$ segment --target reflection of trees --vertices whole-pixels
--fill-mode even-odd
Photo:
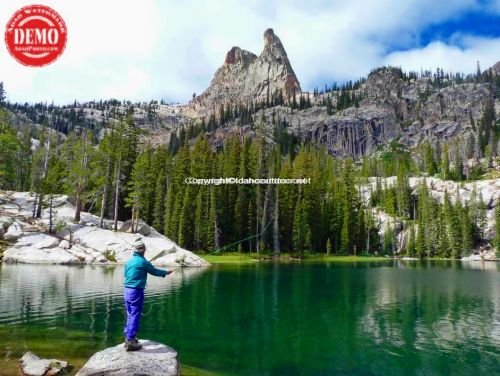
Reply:
[[[474,270],[452,262],[435,263],[429,262],[398,262],[383,264],[362,263],[354,267],[350,264],[272,264],[212,266],[207,273],[195,268],[181,269],[165,279],[149,277],[144,317],[141,324],[141,336],[166,343],[179,350],[181,362],[206,369],[247,375],[340,374],[474,374],[474,369],[495,370],[500,342],[500,282],[497,271]],[[5,312],[14,312],[19,321],[28,319],[45,323],[57,328],[78,330],[79,341],[89,344],[89,352],[112,345],[121,340],[124,315],[122,297],[122,269],[46,267],[23,265],[2,265],[0,277],[0,320],[8,323],[15,320]]]
[[[479,369],[493,370],[500,357],[482,349],[495,348],[500,342],[498,324],[494,318],[500,316],[500,301],[498,297],[499,280],[497,272],[482,272],[459,267],[450,262],[433,268],[432,263],[403,265],[406,269],[403,273],[397,269],[381,269],[377,276],[370,280],[375,296],[368,304],[360,322],[360,329],[374,348],[384,348],[390,356],[384,357],[388,367],[399,368],[408,374],[416,372],[426,373],[430,370],[442,374],[473,374]],[[446,357],[452,357],[453,361],[447,361]]]
[[[340,369],[348,364],[351,352],[359,345],[358,326],[355,318],[361,316],[366,299],[366,292],[361,288],[365,285],[363,273],[355,280],[351,280],[351,270],[347,268],[332,268],[326,272],[323,265],[272,265],[237,266],[229,268],[212,267],[212,271],[183,291],[177,290],[164,302],[168,317],[162,329],[167,329],[169,341],[183,354],[181,361],[202,367],[242,374],[298,374],[305,364],[312,370],[322,371],[327,363]],[[161,321],[159,310],[153,321]],[[183,316],[174,313],[183,312]]]
[[[0,281],[0,295],[2,304],[0,306],[0,322],[4,324],[28,322],[39,320],[46,322],[53,322],[57,319],[62,325],[68,326],[81,314],[89,315],[88,328],[92,334],[96,330],[94,320],[96,315],[99,321],[108,320],[113,307],[117,304],[122,304],[123,282],[123,269],[119,267],[81,267],[17,264],[5,264],[1,266]],[[187,268],[175,272],[164,279],[152,277],[148,278],[147,295],[161,294],[179,288],[203,272],[204,268]],[[101,307],[105,304],[104,315]]]

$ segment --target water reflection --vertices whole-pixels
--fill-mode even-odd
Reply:
[[[107,308],[106,312],[110,312],[113,304],[121,301],[123,292],[123,267],[89,266],[82,267],[70,266],[57,266],[18,264],[0,264],[0,322],[8,324],[20,323],[34,319],[45,320],[50,324],[50,320],[54,315],[66,312],[68,314],[90,310],[89,315],[96,315],[97,303],[105,302]],[[207,268],[181,268],[165,278],[148,277],[146,296],[152,296],[161,295],[176,290],[200,277]]]
[[[500,340],[500,277],[498,269],[480,270],[457,262],[409,261],[402,260],[379,263],[269,264],[214,266],[206,270],[188,269],[168,280],[150,278],[146,308],[148,314],[142,323],[141,336],[173,345],[181,355],[181,362],[219,373],[235,375],[491,375],[498,371]],[[122,269],[3,265],[0,271],[0,324],[14,328],[34,326],[29,334],[52,339],[53,334],[38,324],[65,331],[57,333],[68,340],[66,352],[90,355],[97,349],[113,345],[120,339],[123,321],[122,290]],[[17,336],[26,339],[28,334],[20,332]]]
[[[381,268],[377,274],[368,275],[367,284],[374,293],[363,311],[359,321],[359,329],[366,338],[392,354],[411,359],[412,365],[407,368],[408,372],[426,373],[438,370],[437,374],[480,374],[488,369],[498,371],[498,363],[500,359],[500,296],[498,292],[500,277],[495,263],[485,263],[493,266],[479,271],[473,265],[450,262],[443,263],[429,262],[409,264],[405,261],[396,263],[397,268],[407,268],[404,274],[393,268]],[[396,358],[392,356],[388,360],[392,361]],[[449,363],[445,360],[449,356]],[[453,366],[450,362],[457,362]]]

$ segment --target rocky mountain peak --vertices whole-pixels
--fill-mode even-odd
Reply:
[[[226,55],[225,62],[226,65],[233,64],[241,64],[246,65],[253,62],[257,57],[256,55],[248,51],[244,50],[243,50],[239,47],[236,46],[231,48],[232,49],[228,51]]]
[[[280,92],[286,98],[301,92],[300,84],[294,72],[283,45],[281,41],[270,27],[264,33],[264,47],[262,53],[258,56],[237,46],[231,48],[227,53],[223,64],[216,72],[209,87],[200,95],[193,99],[189,105],[197,114],[203,116],[213,112],[223,105],[243,103],[249,103],[266,100]]]
[[[271,44],[276,41],[276,39],[280,42],[276,35],[275,36],[274,31],[272,28],[268,28],[264,33],[264,35],[265,47]]]
[[[275,35],[272,28],[268,28],[264,33],[264,48],[261,56],[265,56],[270,57],[278,61],[280,60],[284,60],[288,61],[287,55],[282,43],[278,36]]]

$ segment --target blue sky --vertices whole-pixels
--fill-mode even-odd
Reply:
[[[316,1],[274,0],[186,0],[182,1],[160,0],[123,1],[109,0],[51,0],[38,2],[52,7],[62,15],[68,27],[68,44],[62,57],[51,65],[41,68],[24,67],[11,58],[2,40],[0,47],[0,81],[4,81],[9,100],[20,102],[52,101],[61,104],[105,98],[140,100],[161,99],[184,103],[208,86],[216,69],[223,63],[226,52],[235,44],[259,55],[263,46],[262,33],[271,26],[281,39],[304,91],[335,81],[340,82],[365,76],[373,67],[389,64],[400,66],[406,70],[434,69],[438,66],[453,72],[474,72],[478,59],[483,69],[500,60],[500,0],[449,0],[442,2],[431,0],[322,0]],[[1,0],[0,5],[0,24],[3,28],[15,10],[31,3],[17,0]]]
[[[487,8],[482,11],[474,11],[466,12],[459,17],[450,19],[435,25],[430,25],[424,29],[422,31],[420,35],[420,44],[425,45],[435,40],[442,40],[447,41],[457,32],[468,34],[484,36],[491,38],[500,37],[500,15],[492,12],[488,12]]]

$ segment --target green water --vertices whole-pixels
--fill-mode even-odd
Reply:
[[[214,266],[207,269],[183,269],[164,279],[150,277],[140,336],[169,344],[180,352],[180,363],[224,375],[500,375],[500,266],[494,263],[412,262],[389,261],[374,263],[351,263],[269,264]],[[14,374],[13,366],[23,351],[30,350],[40,355],[67,359],[78,368],[95,352],[121,342],[124,313],[121,296],[122,268],[15,265],[0,265],[0,374]]]

